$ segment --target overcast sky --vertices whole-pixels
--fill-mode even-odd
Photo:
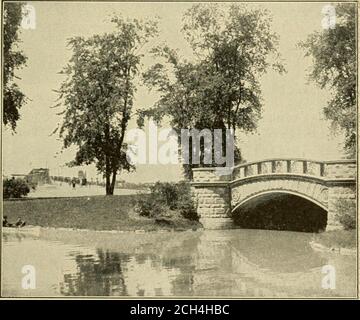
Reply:
[[[190,51],[180,31],[182,14],[192,5],[188,3],[48,3],[30,2],[36,9],[36,30],[21,30],[21,47],[28,58],[27,66],[18,73],[21,78],[18,83],[23,92],[32,100],[21,109],[21,118],[17,126],[17,134],[12,134],[7,128],[3,132],[3,169],[5,174],[16,173],[28,173],[33,167],[49,167],[52,175],[76,175],[78,168],[67,169],[64,164],[74,158],[74,150],[69,150],[59,155],[63,143],[50,134],[61,119],[52,107],[57,96],[53,90],[58,89],[63,78],[58,73],[66,63],[71,53],[66,46],[66,39],[75,36],[87,36],[111,30],[112,26],[108,21],[108,17],[114,12],[121,13],[124,17],[145,18],[160,17],[160,36],[152,45],[165,41],[172,47],[180,49],[180,53],[185,57],[189,55]],[[261,80],[264,102],[263,118],[259,121],[257,133],[250,135],[240,135],[240,146],[244,157],[250,161],[274,157],[303,157],[312,159],[327,160],[336,159],[344,157],[341,147],[343,136],[334,136],[329,129],[329,123],[323,119],[322,109],[329,97],[328,92],[318,89],[312,83],[308,84],[306,74],[311,62],[296,45],[300,41],[316,30],[321,30],[322,8],[326,3],[261,3],[248,5],[265,7],[271,11],[273,18],[273,30],[280,35],[280,50],[288,72],[282,76],[270,70]],[[133,174],[122,174],[122,178],[131,181],[140,182],[162,180],[177,180],[181,171],[177,166],[151,165],[141,165]],[[150,93],[144,88],[139,88],[136,96],[135,107],[149,107],[156,99],[156,93]],[[93,167],[85,168],[90,178],[96,174]],[[152,61],[148,59],[144,61],[145,68]],[[135,125],[132,119],[131,128]]]

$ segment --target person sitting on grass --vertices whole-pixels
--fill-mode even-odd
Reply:
[[[15,227],[24,227],[26,224],[26,222],[21,220],[21,218],[19,217],[15,224]]]
[[[19,217],[15,224],[9,223],[7,219],[7,216],[4,216],[3,219],[3,227],[24,227],[26,224],[26,222],[21,220],[21,218]]]
[[[7,216],[4,216],[3,219],[3,227],[14,227],[14,225],[10,223],[7,219]]]

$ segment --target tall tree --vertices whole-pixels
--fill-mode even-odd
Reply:
[[[116,28],[114,32],[93,36],[87,39],[77,37],[70,39],[69,44],[73,52],[71,59],[62,72],[67,76],[59,91],[59,102],[58,106],[65,105],[64,118],[60,131],[60,135],[63,139],[65,148],[74,145],[78,148],[73,165],[78,165],[95,163],[99,172],[103,173],[106,180],[106,195],[112,195],[116,181],[116,176],[122,169],[129,171],[134,167],[126,159],[126,145],[124,138],[133,105],[134,94],[136,90],[136,78],[142,56],[141,49],[157,32],[157,24],[151,21],[145,22],[137,20],[126,20],[116,17],[111,20],[115,24]]]
[[[160,94],[160,98],[153,107],[140,113],[140,125],[145,116],[153,116],[158,120],[165,115],[170,116],[171,123],[176,130],[185,129],[232,129],[235,136],[237,130],[244,132],[253,132],[256,128],[257,122],[261,115],[262,103],[261,91],[259,79],[270,67],[281,73],[284,71],[277,48],[278,36],[271,31],[270,23],[271,19],[267,11],[263,10],[250,10],[244,5],[230,5],[227,10],[215,4],[196,4],[185,13],[182,31],[191,47],[195,57],[192,62],[179,58],[176,51],[167,47],[154,51],[155,55],[165,59],[165,63],[156,63],[144,75],[145,83],[151,88],[157,88]]]
[[[19,87],[15,82],[16,76],[15,71],[25,65],[27,59],[23,52],[18,49],[20,29],[19,28],[22,20],[24,4],[20,2],[16,3],[14,2],[4,2],[4,41],[3,45],[4,59],[3,80],[4,78],[3,107],[3,121],[4,125],[9,125],[12,130],[15,131],[17,121],[20,119],[19,109],[25,104],[26,100],[25,94],[21,92]]]
[[[313,63],[309,78],[323,89],[326,88],[331,91],[332,97],[324,108],[325,117],[331,121],[333,129],[345,132],[345,143],[344,147],[349,157],[354,157],[356,150],[356,74],[357,67],[356,62],[356,5],[352,3],[342,3],[335,6],[336,18],[336,24],[332,27],[323,30],[309,35],[306,41],[300,43],[300,45],[305,51],[305,55],[312,57]]]

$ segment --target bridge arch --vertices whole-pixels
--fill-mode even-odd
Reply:
[[[301,193],[284,190],[271,190],[261,192],[246,198],[243,202],[233,209],[231,217],[235,226],[248,229],[259,229],[282,230],[302,232],[319,232],[326,229],[328,217],[328,211],[326,206],[312,198]]]
[[[236,180],[231,183],[231,202],[232,212],[234,212],[243,205],[252,199],[259,197],[262,195],[276,193],[291,194],[300,197],[309,201],[328,211],[328,188],[325,181],[319,178],[296,175],[280,174],[282,175],[269,175],[255,176]]]
[[[232,213],[234,213],[240,208],[247,203],[259,197],[269,194],[287,194],[294,195],[307,200],[315,204],[323,209],[323,210],[328,211],[328,207],[319,201],[299,192],[297,192],[290,190],[278,189],[274,189],[272,190],[262,191],[258,193],[252,195],[244,199],[234,207],[232,209]]]

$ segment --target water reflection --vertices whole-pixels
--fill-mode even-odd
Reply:
[[[77,273],[64,273],[64,281],[60,283],[60,293],[64,295],[79,296],[104,296],[117,295],[121,296],[127,294],[122,268],[122,261],[129,261],[129,256],[125,254],[111,252],[98,249],[96,255],[82,254],[70,254],[74,259],[77,265]]]
[[[106,296],[224,296],[247,297],[299,297],[352,296],[356,295],[356,259],[352,256],[344,256],[314,252],[309,245],[311,234],[303,233],[256,230],[228,230],[226,231],[212,231],[157,234],[136,234],[130,233],[109,235],[100,233],[47,231],[40,239],[4,237],[4,272],[3,294],[19,296],[29,295]],[[32,292],[21,290],[21,266],[25,264],[33,264],[37,271],[38,282],[37,289]],[[321,289],[322,267],[328,264],[335,265],[337,278],[335,291]]]

